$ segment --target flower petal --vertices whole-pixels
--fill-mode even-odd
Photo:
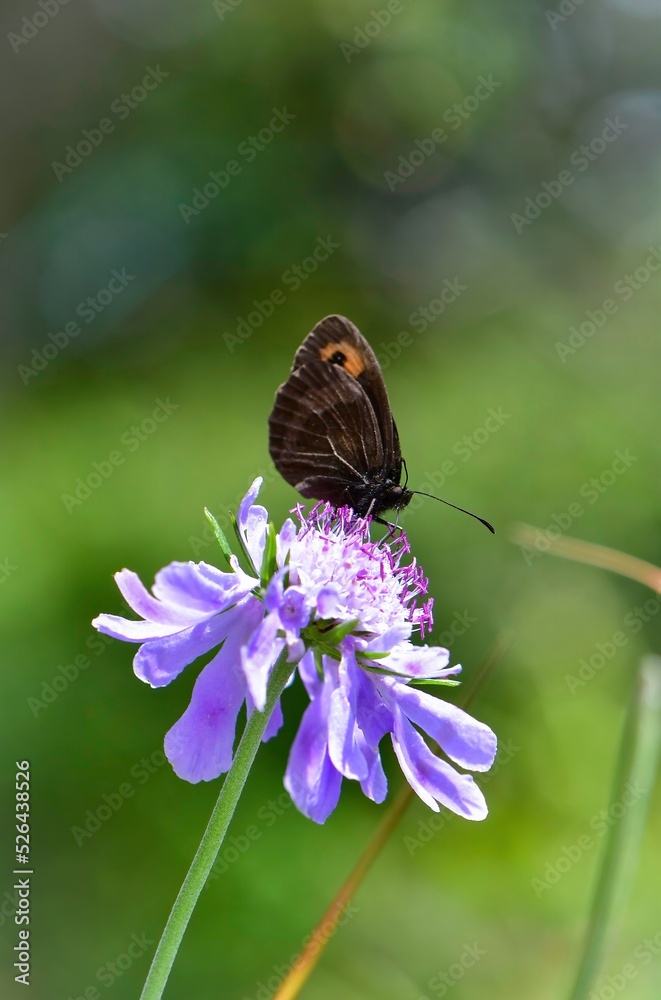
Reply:
[[[176,774],[181,778],[193,783],[212,780],[231,767],[237,717],[244,699],[245,689],[245,679],[227,671],[223,655],[230,640],[202,671],[196,682],[190,704],[184,714],[165,736],[165,752]]]
[[[471,775],[462,775],[450,765],[433,754],[420,735],[402,713],[396,711],[394,729],[392,737],[393,746],[403,772],[413,789],[428,806],[435,811],[440,811],[437,802],[468,820],[483,820],[488,812],[484,796]]]
[[[255,705],[259,711],[263,711],[265,706],[268,681],[272,669],[285,644],[285,640],[276,636],[281,626],[277,613],[272,613],[266,617],[252,635],[249,642],[241,649],[241,659],[248,686]]]
[[[371,652],[390,652],[397,646],[406,641],[410,638],[413,626],[410,622],[400,622],[390,628],[382,634],[370,641],[367,645],[367,649]]]
[[[273,738],[278,733],[284,722],[281,700],[279,699],[275,705],[262,738],[262,742],[266,742]]]
[[[173,562],[158,573],[153,589],[155,598],[148,592],[136,574],[125,569],[115,575],[118,586],[126,601],[146,621],[136,621],[113,615],[99,615],[92,623],[99,631],[124,641],[142,643],[177,635],[221,612],[246,596],[258,582],[244,573],[224,573],[204,563],[187,563]]]
[[[387,793],[387,780],[382,765],[379,750],[370,748],[361,733],[358,732],[357,738],[368,769],[367,777],[360,782],[363,793],[376,803],[380,803],[385,800]]]
[[[261,615],[261,609],[257,602],[246,610],[221,649],[200,674],[195,684],[190,704],[182,716],[167,733],[165,739],[165,752],[177,776],[193,783],[212,780],[228,770],[232,764],[237,717],[246,693],[246,683],[240,667],[240,648]]]
[[[298,809],[317,823],[323,823],[336,807],[340,795],[342,776],[333,766],[328,755],[326,735],[326,698],[320,697],[311,702],[306,710],[291,748],[284,781],[284,785]]]
[[[383,663],[384,668],[415,678],[440,678],[449,664],[450,654],[448,650],[442,647],[416,646],[407,642],[397,647]]]
[[[358,670],[357,685],[358,690],[356,706],[357,724],[363,734],[368,745],[372,750],[376,750],[381,740],[386,733],[392,730],[394,723],[392,713],[384,702],[374,681],[361,670]]]
[[[215,567],[203,562],[198,563],[173,562],[156,574],[153,590],[154,595],[163,602],[183,609],[184,613],[194,614],[197,618],[218,613],[247,594],[258,581],[243,574],[222,572]]]
[[[268,512],[263,506],[254,504],[263,484],[263,477],[258,477],[253,483],[240,505],[237,517],[238,527],[255,570],[258,574],[261,570],[268,527]]]
[[[100,614],[91,623],[98,631],[123,641],[141,643],[180,633],[185,626],[178,624],[159,624],[152,621],[138,621],[108,614]]]
[[[399,683],[390,688],[398,706],[407,717],[435,740],[444,752],[463,768],[479,771],[486,771],[492,766],[497,748],[497,738],[488,726],[474,719],[460,708],[421,690]]]
[[[297,527],[289,517],[284,523],[276,539],[276,560],[278,567],[284,568],[292,544],[297,535]]]
[[[264,595],[264,604],[268,612],[278,611],[282,604],[284,599],[284,580],[287,572],[286,569],[279,569],[273,576],[269,582]]]
[[[307,692],[311,700],[319,696],[323,687],[323,683],[317,672],[314,654],[313,650],[308,650],[299,662],[298,667],[299,674],[305,686]]]
[[[342,775],[348,778],[362,781],[368,777],[368,768],[363,752],[357,741],[356,734],[357,668],[351,654],[346,654],[338,670],[337,683],[330,672],[326,674],[326,682],[330,687],[330,702],[327,725],[328,729],[328,753],[333,764]]]
[[[195,623],[202,617],[200,613],[189,609],[169,606],[151,595],[145,587],[136,573],[126,568],[116,573],[114,577],[120,592],[130,607],[144,619],[157,623],[184,626]]]
[[[335,617],[338,611],[341,600],[341,594],[339,588],[333,583],[319,589],[316,600],[317,610],[320,617],[325,619]]]
[[[171,636],[144,643],[137,652],[133,662],[136,676],[154,687],[164,686],[171,682],[186,666],[224,640],[230,635],[248,609],[256,605],[261,609],[260,603],[253,597],[249,597],[231,609]]]
[[[308,625],[310,618],[310,612],[307,602],[306,593],[299,587],[290,586],[284,592],[282,603],[279,609],[279,616],[282,626],[286,632],[298,635],[299,631]]]
[[[299,661],[304,655],[306,651],[306,648],[304,640],[300,638],[290,640],[289,637],[287,641],[288,649],[288,662],[295,663]]]

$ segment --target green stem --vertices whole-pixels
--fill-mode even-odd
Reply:
[[[614,919],[624,907],[635,870],[661,748],[661,658],[651,655],[644,659],[633,689],[619,754],[611,803],[626,803],[626,792],[632,784],[641,793],[640,797],[610,829],[598,878],[582,955],[570,1000],[586,1000],[594,986],[613,929]]]
[[[160,1000],[191,916],[213,866],[254,760],[273,709],[295,667],[287,662],[285,650],[272,671],[264,712],[254,711],[247,723],[229,771],[225,779],[211,817],[190,868],[176,899],[157,949],[141,995],[141,1000]]]

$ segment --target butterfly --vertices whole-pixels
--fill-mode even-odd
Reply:
[[[276,467],[286,481],[304,497],[329,502],[333,507],[350,506],[358,516],[370,516],[383,523],[381,515],[388,510],[400,511],[408,505],[416,492],[401,483],[402,473],[406,467],[381,368],[370,345],[354,324],[341,315],[330,315],[316,324],[296,353],[289,378],[277,390],[269,422],[269,451]]]

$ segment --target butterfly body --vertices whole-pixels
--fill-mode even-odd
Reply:
[[[326,501],[337,507],[348,505],[359,515],[378,517],[387,510],[405,508],[414,494],[401,485],[403,463],[400,444],[380,366],[368,342],[351,322],[342,316],[334,315],[321,320],[306,338],[296,354],[289,379],[278,389],[269,422],[271,457],[282,476],[305,497]]]

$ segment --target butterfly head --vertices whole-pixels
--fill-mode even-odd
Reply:
[[[358,514],[362,516],[369,515],[376,518],[387,511],[394,510],[399,511],[404,509],[410,502],[414,493],[392,480],[366,488],[360,497],[354,494],[351,501],[351,505]]]
[[[404,508],[409,504],[413,497],[413,492],[400,485],[392,485],[388,491],[388,499],[391,503],[393,509],[400,510]]]

